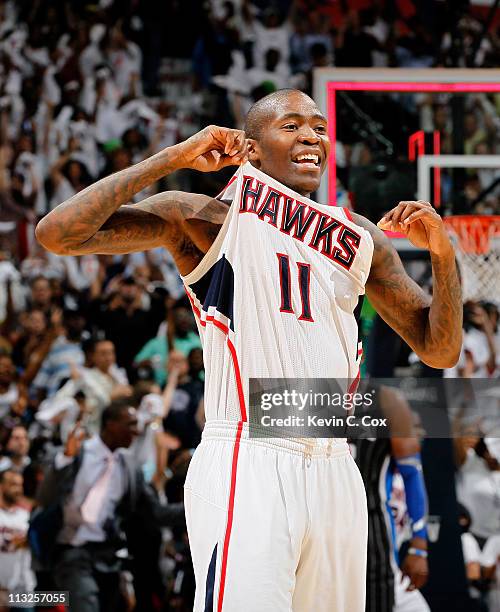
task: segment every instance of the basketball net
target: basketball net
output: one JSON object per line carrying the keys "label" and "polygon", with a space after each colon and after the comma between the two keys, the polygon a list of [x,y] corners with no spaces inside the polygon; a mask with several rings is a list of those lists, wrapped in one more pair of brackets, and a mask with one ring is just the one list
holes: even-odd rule
{"label": "basketball net", "polygon": [[463,297],[463,301],[472,300],[485,300],[500,303],[500,216],[488,215],[464,215],[445,217],[444,220],[454,245],[461,276]]}

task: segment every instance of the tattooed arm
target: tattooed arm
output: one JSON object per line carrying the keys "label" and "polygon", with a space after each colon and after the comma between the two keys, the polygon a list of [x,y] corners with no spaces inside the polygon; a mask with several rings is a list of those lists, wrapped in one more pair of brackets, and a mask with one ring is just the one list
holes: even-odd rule
{"label": "tattooed arm", "polygon": [[447,368],[455,365],[459,356],[462,339],[462,311],[461,290],[455,263],[454,251],[440,217],[429,203],[420,202],[403,202],[384,216],[378,225],[384,229],[405,233],[410,241],[418,247],[430,249],[433,277],[433,294],[430,298],[406,273],[398,254],[382,230],[366,219],[354,214],[355,221],[371,233],[374,243],[374,252],[370,274],[366,287],[369,300],[380,315],[409,345],[425,364],[437,368]]}
{"label": "tattooed arm", "polygon": [[246,143],[243,132],[215,126],[209,126],[182,143],[165,149],[159,153],[131,167],[104,178],[78,193],[58,206],[41,220],[36,229],[37,240],[48,250],[61,255],[79,255],[87,253],[125,253],[165,246],[171,251],[182,274],[187,273],[199,257],[200,249],[206,248],[216,234],[214,226],[220,223],[221,212],[210,197],[179,192],[169,192],[156,195],[136,205],[126,205],[134,195],[161,178],[180,168],[189,168],[206,172],[215,171],[227,166],[240,164],[246,160]]}

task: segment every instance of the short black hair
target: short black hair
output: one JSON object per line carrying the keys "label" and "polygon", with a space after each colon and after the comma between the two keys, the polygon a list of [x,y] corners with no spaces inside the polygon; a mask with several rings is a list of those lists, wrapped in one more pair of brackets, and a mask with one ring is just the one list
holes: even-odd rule
{"label": "short black hair", "polygon": [[101,417],[101,430],[105,429],[105,428],[110,421],[118,421],[123,413],[131,408],[135,408],[134,401],[130,399],[121,398],[113,401],[103,410]]}
{"label": "short black hair", "polygon": [[258,140],[261,136],[267,120],[268,116],[281,101],[287,98],[292,94],[299,93],[307,97],[310,97],[300,90],[289,88],[285,88],[273,92],[256,101],[251,107],[246,115],[244,130],[247,138]]}

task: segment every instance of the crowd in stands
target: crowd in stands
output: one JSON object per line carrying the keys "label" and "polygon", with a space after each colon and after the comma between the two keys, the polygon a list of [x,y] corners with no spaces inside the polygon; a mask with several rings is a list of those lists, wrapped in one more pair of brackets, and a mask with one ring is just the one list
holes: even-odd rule
{"label": "crowd in stands", "polygon": [[[162,509],[182,500],[182,486],[192,451],[200,441],[203,424],[203,357],[196,325],[170,254],[163,248],[127,256],[60,257],[47,253],[34,239],[34,224],[47,212],[99,178],[137,162],[212,123],[242,127],[245,114],[254,100],[278,88],[293,87],[312,93],[313,69],[327,66],[370,67],[494,66],[500,50],[499,28],[494,26],[475,48],[480,23],[472,12],[461,15],[455,34],[448,27],[444,4],[436,1],[430,22],[422,12],[425,2],[361,2],[351,11],[349,2],[220,0],[153,3],[104,0],[94,2],[0,0],[0,357],[0,590],[54,588],[48,573],[32,565],[27,540],[28,521],[48,466],[63,454],[74,459],[84,440],[104,431],[125,418],[120,401],[136,408],[131,452]],[[121,609],[133,609],[135,599],[140,610],[192,610],[193,578],[185,529],[173,517],[157,522],[162,531],[148,550],[154,561],[149,580],[133,564],[120,574]],[[357,118],[370,107],[370,119],[405,153],[395,130],[440,130],[443,152],[455,152],[449,98],[443,95],[419,95],[384,103],[355,99]],[[467,305],[464,350],[455,374],[466,377],[496,377],[500,371],[500,334],[495,303]],[[361,167],[372,168],[382,153],[377,136],[353,129],[347,105],[340,109],[337,151],[340,198],[356,192]],[[498,154],[500,96],[468,96],[465,104],[464,153]],[[481,213],[500,213],[500,186],[493,186],[483,198],[477,197],[499,178],[496,170],[482,170],[464,176],[464,206]],[[466,453],[491,481],[489,521],[499,521],[492,530],[500,534],[500,469],[484,452],[483,438],[479,435]],[[216,194],[232,172],[213,177],[182,170],[159,183],[154,189],[183,189]],[[472,533],[482,539],[492,536],[472,509]],[[490,572],[498,557],[496,540],[484,548]],[[445,203],[454,187],[444,176],[443,189]],[[137,195],[136,202],[153,193],[150,189]],[[133,531],[127,541],[133,547]]]}

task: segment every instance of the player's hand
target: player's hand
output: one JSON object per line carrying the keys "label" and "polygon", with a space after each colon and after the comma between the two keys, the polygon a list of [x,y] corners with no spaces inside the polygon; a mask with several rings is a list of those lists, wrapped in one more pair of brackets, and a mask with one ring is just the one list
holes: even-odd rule
{"label": "player's hand", "polygon": [[429,202],[420,201],[403,201],[384,215],[377,225],[380,229],[404,233],[412,244],[420,248],[424,248],[436,255],[446,255],[453,254],[453,248],[442,219]]}
{"label": "player's hand", "polygon": [[205,172],[216,171],[231,165],[241,165],[247,161],[247,142],[244,131],[211,125],[210,125],[180,144],[182,167]]}
{"label": "player's hand", "polygon": [[423,587],[428,578],[428,563],[427,559],[420,556],[408,554],[405,558],[401,567],[402,576],[408,576],[410,583],[406,590],[411,591]]}

